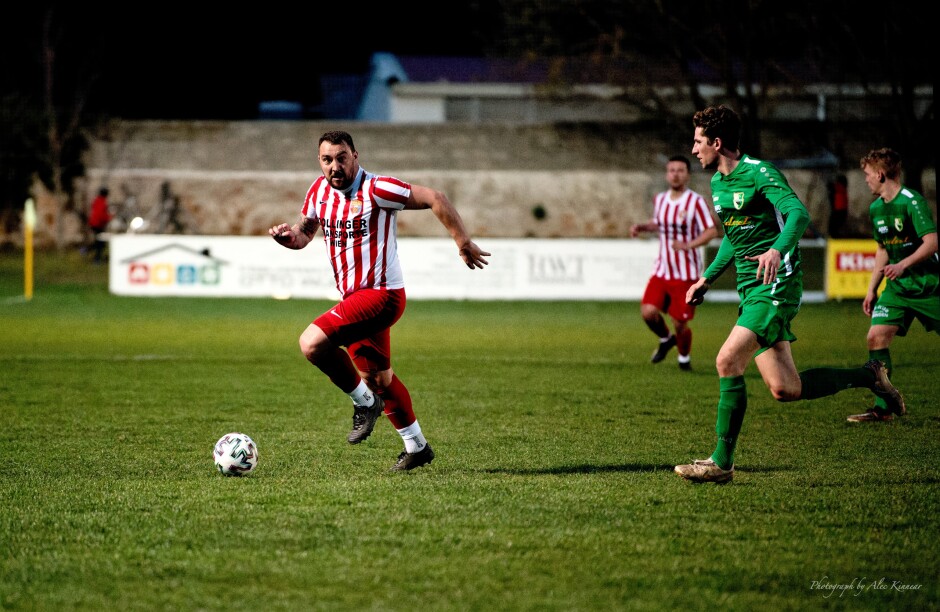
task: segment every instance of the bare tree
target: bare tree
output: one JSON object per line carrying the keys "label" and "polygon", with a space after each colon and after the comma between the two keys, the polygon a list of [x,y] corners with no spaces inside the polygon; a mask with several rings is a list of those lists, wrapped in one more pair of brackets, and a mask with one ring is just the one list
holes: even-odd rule
{"label": "bare tree", "polygon": [[68,24],[57,21],[54,8],[47,8],[43,19],[41,45],[43,76],[43,98],[44,120],[46,127],[46,147],[40,154],[45,171],[44,181],[52,193],[57,205],[55,240],[58,248],[63,246],[63,221],[65,214],[75,209],[73,179],[84,173],[81,163],[81,154],[88,145],[81,132],[82,122],[89,93],[95,81],[94,73],[87,69],[82,71],[82,78],[73,80],[67,87],[56,88],[60,84],[57,60],[57,53],[62,41],[63,30]]}
{"label": "bare tree", "polygon": [[[624,102],[686,133],[691,129],[691,111],[719,101],[733,105],[742,115],[748,152],[762,156],[762,140],[772,122],[773,90],[787,89],[791,95],[811,98],[822,83],[844,90],[860,87],[864,93],[864,113],[839,119],[851,130],[853,120],[870,140],[869,146],[894,146],[904,155],[907,184],[920,190],[922,169],[936,166],[932,139],[935,123],[932,95],[926,107],[917,87],[934,85],[936,69],[925,69],[927,58],[932,57],[930,22],[921,15],[922,7],[910,0],[896,0],[889,9],[873,15],[862,5],[846,0],[827,2],[796,0],[784,3],[767,0],[719,0],[712,2],[645,0],[613,3],[602,0],[563,0],[536,4],[526,0],[499,0],[496,10],[482,2],[477,6],[491,10],[487,23],[494,24],[489,53],[523,58],[556,57],[556,66],[567,64],[551,73],[557,85],[585,79],[622,86]],[[842,150],[842,144],[830,141],[825,119],[801,135],[830,150]],[[795,129],[784,130],[790,139],[802,137]],[[841,160],[848,167],[858,163],[855,157]]]}
{"label": "bare tree", "polygon": [[90,95],[95,86],[98,70],[96,62],[102,49],[100,37],[91,35],[86,45],[76,12],[85,9],[56,4],[29,8],[15,25],[35,36],[16,36],[22,47],[4,49],[5,68],[2,83],[3,163],[11,169],[3,175],[3,208],[7,221],[11,221],[29,194],[33,177],[37,178],[51,194],[56,204],[54,237],[57,248],[65,246],[64,218],[72,212],[84,220],[84,207],[76,206],[75,179],[84,174],[82,156],[88,145],[84,130],[92,120],[86,112]]}

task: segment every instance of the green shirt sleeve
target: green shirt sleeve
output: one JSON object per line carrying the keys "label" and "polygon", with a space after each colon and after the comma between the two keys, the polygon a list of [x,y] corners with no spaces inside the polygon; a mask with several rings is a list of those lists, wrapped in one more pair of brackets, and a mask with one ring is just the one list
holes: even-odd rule
{"label": "green shirt sleeve", "polygon": [[773,164],[764,164],[765,171],[756,175],[758,191],[781,213],[783,220],[783,225],[777,238],[770,247],[784,254],[791,252],[798,244],[810,222],[810,216],[805,206],[798,198],[786,179]]}
{"label": "green shirt sleeve", "polygon": [[902,193],[909,196],[910,200],[909,208],[911,217],[917,236],[922,237],[927,234],[937,232],[937,226],[933,219],[932,211],[928,202],[920,193],[902,186]]}
{"label": "green shirt sleeve", "polygon": [[720,276],[731,263],[734,257],[734,247],[727,238],[723,238],[720,244],[714,260],[710,264],[703,274],[710,286]]}
{"label": "green shirt sleeve", "polygon": [[773,203],[778,210],[784,215],[784,225],[778,237],[771,246],[783,255],[793,250],[805,232],[810,220],[808,210],[791,190],[790,196]]}

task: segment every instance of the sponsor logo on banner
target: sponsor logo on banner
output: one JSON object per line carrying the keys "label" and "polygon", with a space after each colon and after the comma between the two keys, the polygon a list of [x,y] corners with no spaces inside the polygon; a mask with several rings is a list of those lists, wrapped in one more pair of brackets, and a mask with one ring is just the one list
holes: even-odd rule
{"label": "sponsor logo on banner", "polygon": [[835,269],[840,272],[857,272],[862,271],[870,273],[874,269],[875,261],[875,254],[871,252],[847,251],[836,251],[835,258]]}
{"label": "sponsor logo on banner", "polygon": [[582,256],[546,255],[531,254],[529,258],[529,278],[534,283],[541,283],[582,284],[584,280],[584,262]]}
{"label": "sponsor logo on banner", "polygon": [[864,298],[867,293],[872,271],[874,269],[877,244],[874,240],[848,239],[829,239],[826,246],[827,255],[826,278],[826,296],[831,299],[858,298]]}
{"label": "sponsor logo on banner", "polygon": [[130,256],[121,260],[120,264],[126,266],[127,282],[132,285],[179,286],[177,287],[219,285],[222,280],[222,267],[228,263],[211,255],[208,249],[198,250],[174,243]]}

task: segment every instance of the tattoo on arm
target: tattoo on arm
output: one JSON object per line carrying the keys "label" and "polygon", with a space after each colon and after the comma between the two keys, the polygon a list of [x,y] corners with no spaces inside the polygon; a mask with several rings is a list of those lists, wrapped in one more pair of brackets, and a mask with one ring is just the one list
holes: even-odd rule
{"label": "tattoo on arm", "polygon": [[315,233],[318,227],[318,220],[304,216],[301,220],[299,224],[299,230],[308,236],[312,237]]}

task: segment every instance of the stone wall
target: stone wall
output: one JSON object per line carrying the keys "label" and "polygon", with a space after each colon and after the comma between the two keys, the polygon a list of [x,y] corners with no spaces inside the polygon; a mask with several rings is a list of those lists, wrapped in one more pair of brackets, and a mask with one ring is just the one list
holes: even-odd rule
{"label": "stone wall", "polygon": [[[664,165],[667,156],[683,152],[693,161],[692,188],[706,195],[711,174],[700,169],[691,154],[691,135],[669,126],[612,124],[504,125],[419,125],[409,126],[347,122],[341,125],[312,121],[253,121],[249,122],[113,122],[94,137],[87,158],[87,177],[82,185],[83,199],[75,207],[83,213],[100,186],[110,187],[112,208],[118,216],[111,229],[119,233],[135,215],[147,221],[140,233],[165,232],[220,235],[262,235],[272,223],[296,221],[306,190],[319,173],[315,152],[319,135],[330,129],[346,129],[354,136],[362,167],[440,189],[454,202],[474,237],[627,237],[630,224],[648,218],[654,193],[665,188]],[[825,232],[828,217],[827,182],[832,178],[832,169],[785,169],[785,174],[810,211],[814,226]],[[867,206],[871,199],[859,170],[849,169],[851,226],[861,233],[867,231]],[[403,213],[399,218],[401,236],[443,236],[443,230],[429,211]],[[54,244],[55,208],[47,195],[38,190],[39,225],[36,232],[36,245]],[[73,214],[61,221],[67,242],[86,241],[80,214]],[[936,202],[933,170],[925,175],[925,196]],[[792,150],[764,148],[767,159],[795,154]]]}

